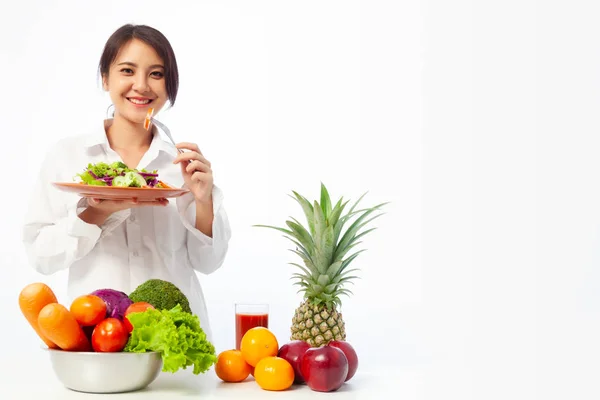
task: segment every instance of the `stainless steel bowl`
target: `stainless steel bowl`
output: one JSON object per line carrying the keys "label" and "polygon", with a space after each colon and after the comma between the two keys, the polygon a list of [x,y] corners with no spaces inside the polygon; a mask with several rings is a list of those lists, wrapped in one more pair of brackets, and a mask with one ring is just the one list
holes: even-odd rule
{"label": "stainless steel bowl", "polygon": [[80,392],[93,393],[118,393],[134,391],[145,388],[157,378],[161,371],[163,363],[159,353],[154,352],[138,353],[117,352],[113,353],[85,352],[75,352],[49,349],[45,348],[49,353],[52,366],[55,373],[60,382],[69,389]]}

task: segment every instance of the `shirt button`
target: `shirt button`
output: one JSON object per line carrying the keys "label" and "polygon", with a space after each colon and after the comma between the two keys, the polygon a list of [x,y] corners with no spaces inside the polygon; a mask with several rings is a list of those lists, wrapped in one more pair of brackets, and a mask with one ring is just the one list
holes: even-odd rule
{"label": "shirt button", "polygon": [[131,222],[134,222],[135,220],[135,216],[131,215],[133,216],[129,216],[131,217],[129,218]]}
{"label": "shirt button", "polygon": [[132,253],[134,257],[138,257],[139,255],[138,251],[135,251]]}

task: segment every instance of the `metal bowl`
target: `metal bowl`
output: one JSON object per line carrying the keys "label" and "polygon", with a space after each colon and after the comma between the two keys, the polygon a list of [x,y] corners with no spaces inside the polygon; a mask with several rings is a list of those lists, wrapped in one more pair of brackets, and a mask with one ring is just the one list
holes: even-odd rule
{"label": "metal bowl", "polygon": [[45,348],[49,353],[52,366],[57,377],[64,386],[74,391],[90,393],[119,393],[135,391],[145,388],[157,378],[161,371],[163,363],[160,354],[155,352],[138,353],[120,352],[109,353],[64,351]]}

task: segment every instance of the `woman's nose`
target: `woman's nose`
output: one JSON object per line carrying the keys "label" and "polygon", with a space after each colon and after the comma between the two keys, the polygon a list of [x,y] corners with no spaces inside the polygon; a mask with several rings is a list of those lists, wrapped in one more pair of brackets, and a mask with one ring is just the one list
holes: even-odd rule
{"label": "woman's nose", "polygon": [[140,92],[144,92],[148,90],[149,87],[148,84],[146,77],[142,75],[138,75],[138,76],[134,78],[134,80],[133,89]]}

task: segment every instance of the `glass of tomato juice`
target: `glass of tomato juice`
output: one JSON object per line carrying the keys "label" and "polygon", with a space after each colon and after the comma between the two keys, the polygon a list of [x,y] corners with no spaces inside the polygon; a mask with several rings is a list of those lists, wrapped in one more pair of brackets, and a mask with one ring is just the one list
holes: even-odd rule
{"label": "glass of tomato juice", "polygon": [[239,350],[242,338],[247,331],[252,328],[261,326],[262,327],[268,328],[269,312],[269,308],[268,304],[244,304],[236,303],[235,308],[236,343],[236,349]]}

